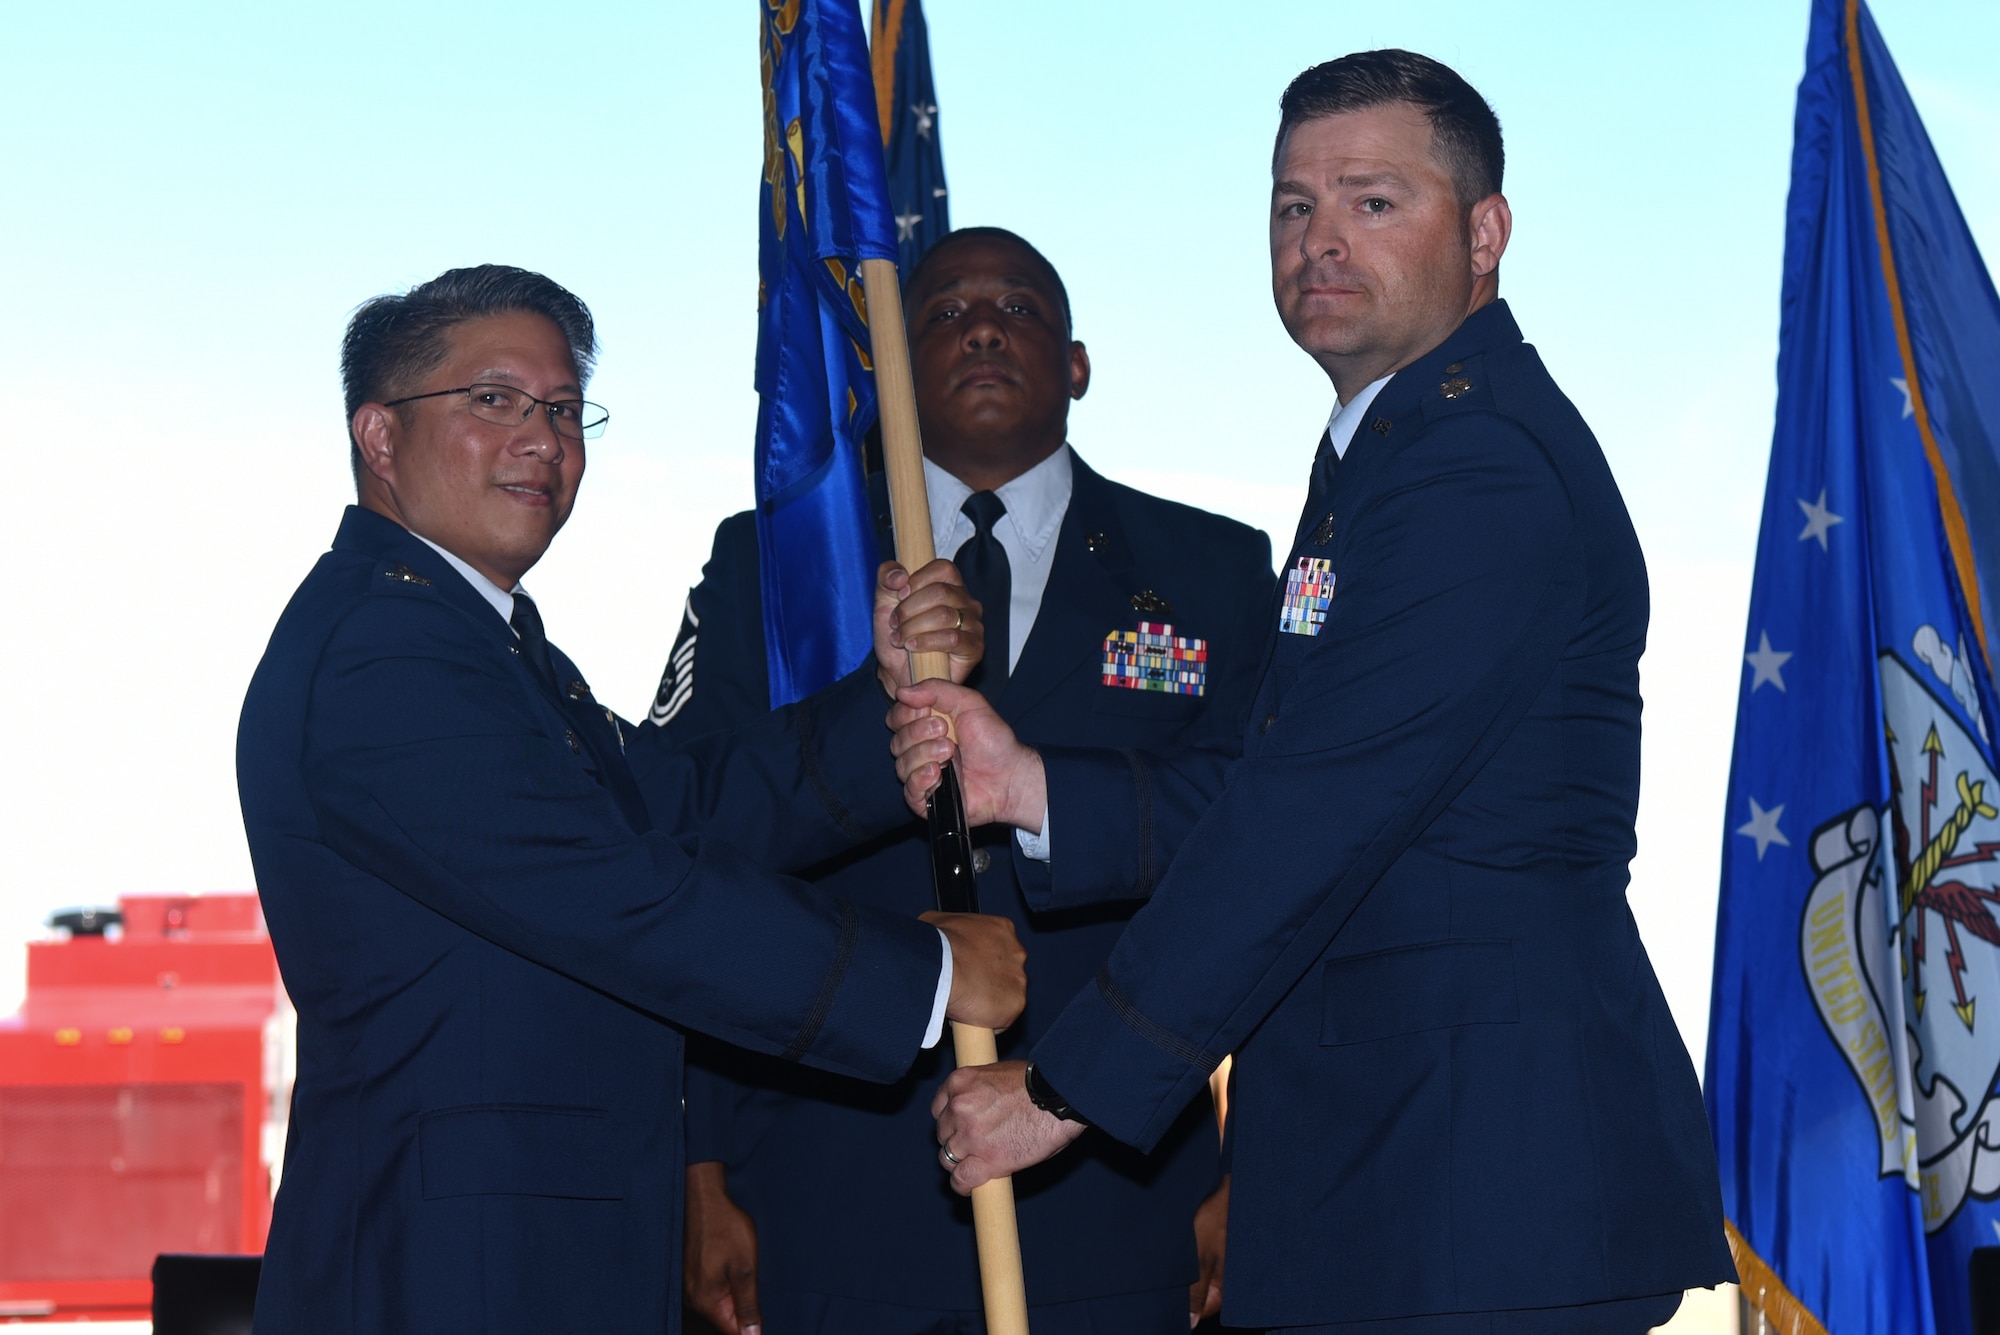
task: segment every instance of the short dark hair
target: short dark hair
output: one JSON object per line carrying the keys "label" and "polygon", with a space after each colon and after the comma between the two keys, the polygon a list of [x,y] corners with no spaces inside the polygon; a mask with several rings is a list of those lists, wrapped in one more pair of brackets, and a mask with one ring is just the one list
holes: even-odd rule
{"label": "short dark hair", "polygon": [[939,255],[957,244],[978,240],[1000,241],[1017,247],[1026,254],[1032,268],[1052,286],[1060,303],[1066,334],[1073,330],[1072,313],[1066,287],[1054,266],[1035,246],[1019,235],[1007,229],[993,226],[973,226],[953,230],[931,245],[904,280],[903,285],[906,294],[916,292],[920,278]]}
{"label": "short dark hair", "polygon": [[1350,54],[1305,70],[1292,81],[1281,98],[1281,120],[1274,147],[1274,166],[1289,131],[1299,123],[1392,103],[1409,103],[1424,112],[1432,127],[1433,155],[1450,175],[1458,203],[1465,209],[1502,189],[1504,150],[1500,123],[1486,100],[1450,67],[1428,57],[1396,48]]}
{"label": "short dark hair", "polygon": [[593,319],[586,305],[568,290],[541,274],[510,266],[490,264],[450,270],[402,294],[384,294],[362,304],[350,318],[342,344],[341,364],[352,466],[358,484],[363,469],[359,447],[352,434],[352,417],[363,403],[384,402],[408,390],[449,355],[447,336],[456,325],[482,317],[518,312],[540,314],[556,325],[568,344],[581,387],[591,373],[597,348]]}

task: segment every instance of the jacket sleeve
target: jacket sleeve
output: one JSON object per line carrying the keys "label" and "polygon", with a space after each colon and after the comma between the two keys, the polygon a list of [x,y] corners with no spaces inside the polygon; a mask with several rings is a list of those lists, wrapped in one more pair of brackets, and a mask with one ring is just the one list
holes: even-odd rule
{"label": "jacket sleeve", "polygon": [[[872,1079],[894,1079],[913,1060],[926,1025],[938,975],[938,934],[926,924],[849,905],[763,869],[694,820],[636,835],[606,791],[538,713],[539,705],[465,619],[433,601],[386,595],[364,599],[330,636],[314,675],[303,774],[324,841],[334,852],[469,931],[668,1020],[745,1047]],[[726,776],[689,771],[696,791],[675,812],[687,817],[746,807],[775,811],[796,798],[801,779],[777,762],[733,762]],[[812,728],[790,721],[795,754],[813,755]]]}
{"label": "jacket sleeve", "polygon": [[[761,593],[754,516],[746,511],[720,523],[700,582],[691,592],[648,722],[646,745],[668,751],[685,747],[707,736],[757,722],[771,713],[761,616]],[[743,1056],[728,1046],[696,1041],[690,1044],[684,1082],[686,1162],[734,1161],[741,1124],[750,1111],[749,1091],[733,1074]],[[886,753],[885,733],[874,744]]]}
{"label": "jacket sleeve", "polygon": [[655,824],[683,836],[701,832],[725,839],[769,868],[798,872],[908,819],[889,751],[885,719],[889,704],[876,679],[872,654],[855,672],[803,700],[775,711],[769,707],[754,517],[746,511],[720,524],[701,583],[694,589],[647,726],[633,730],[626,755]]}
{"label": "jacket sleeve", "polygon": [[724,730],[770,711],[762,622],[759,562],[753,513],[743,511],[718,525],[700,583],[689,592],[680,627],[673,643],[647,721],[678,745],[708,733]]}
{"label": "jacket sleeve", "polygon": [[[1217,797],[1190,830],[1150,903],[1133,919],[1095,983],[1078,994],[1036,1046],[1034,1058],[1075,1106],[1110,1135],[1144,1149],[1153,1145],[1214,1069],[1306,974],[1380,876],[1487,760],[1547,682],[1580,621],[1585,589],[1576,524],[1561,478],[1536,440],[1512,420],[1470,410],[1442,418],[1386,464],[1371,501],[1350,521],[1337,557],[1338,594],[1259,748],[1228,771]],[[1062,781],[1052,773],[1052,839],[1090,829],[1094,816],[1065,814]]]}
{"label": "jacket sleeve", "polygon": [[1010,859],[1023,895],[1033,908],[1043,911],[1150,897],[1182,840],[1213,801],[1242,745],[1246,716],[1256,694],[1262,670],[1274,582],[1268,537],[1253,529],[1252,540],[1235,545],[1225,577],[1235,615],[1226,636],[1211,639],[1209,699],[1200,717],[1176,739],[1174,752],[1121,751],[1059,746],[1041,746],[1049,793],[1052,858],[1046,862],[1024,857]]}

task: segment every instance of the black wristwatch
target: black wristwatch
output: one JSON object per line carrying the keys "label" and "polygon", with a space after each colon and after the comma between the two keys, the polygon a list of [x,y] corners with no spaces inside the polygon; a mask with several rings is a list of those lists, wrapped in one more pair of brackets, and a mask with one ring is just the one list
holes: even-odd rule
{"label": "black wristwatch", "polygon": [[1055,1091],[1031,1059],[1027,1064],[1025,1076],[1026,1091],[1032,1103],[1039,1109],[1060,1119],[1088,1126],[1089,1122]]}

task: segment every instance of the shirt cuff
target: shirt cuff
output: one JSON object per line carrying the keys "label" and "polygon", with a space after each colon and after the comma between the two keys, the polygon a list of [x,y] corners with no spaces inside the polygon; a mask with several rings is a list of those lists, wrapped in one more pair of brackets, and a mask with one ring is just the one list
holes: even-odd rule
{"label": "shirt cuff", "polygon": [[1018,845],[1022,855],[1031,860],[1046,863],[1050,861],[1049,838],[1049,813],[1046,806],[1039,831],[1032,834],[1018,828],[1015,832]]}
{"label": "shirt cuff", "polygon": [[931,1015],[921,1046],[925,1049],[935,1047],[942,1039],[947,1007],[953,979],[953,958],[949,939],[942,930],[937,929],[943,952],[942,966]]}

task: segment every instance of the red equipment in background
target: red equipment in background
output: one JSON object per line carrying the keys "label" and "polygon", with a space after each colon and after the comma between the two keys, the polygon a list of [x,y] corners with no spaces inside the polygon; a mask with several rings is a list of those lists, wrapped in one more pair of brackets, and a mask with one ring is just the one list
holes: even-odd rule
{"label": "red equipment in background", "polygon": [[0,1318],[143,1319],[150,1313],[152,1260],[161,1252],[257,1253],[263,1250],[290,1099],[294,1023],[255,894],[121,897],[122,935],[109,939],[85,913],[68,939],[30,943],[25,1004],[18,1016],[0,1020]]}

